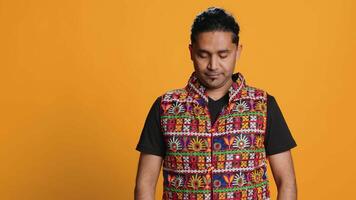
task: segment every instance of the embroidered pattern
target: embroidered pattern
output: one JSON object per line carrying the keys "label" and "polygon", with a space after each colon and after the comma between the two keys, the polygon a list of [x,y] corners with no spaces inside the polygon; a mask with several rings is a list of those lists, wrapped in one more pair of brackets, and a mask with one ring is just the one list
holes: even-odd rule
{"label": "embroidered pattern", "polygon": [[163,164],[164,189],[162,199],[166,200],[193,199],[209,200],[214,199],[239,200],[270,199],[269,182],[267,176],[267,164],[264,143],[264,137],[266,130],[267,93],[263,90],[246,85],[244,78],[240,72],[233,75],[234,80],[228,91],[229,95],[229,104],[224,107],[215,123],[211,124],[211,119],[207,105],[208,99],[205,88],[193,72],[184,88],[169,91],[162,95],[161,108],[161,125],[165,142],[167,149]]}

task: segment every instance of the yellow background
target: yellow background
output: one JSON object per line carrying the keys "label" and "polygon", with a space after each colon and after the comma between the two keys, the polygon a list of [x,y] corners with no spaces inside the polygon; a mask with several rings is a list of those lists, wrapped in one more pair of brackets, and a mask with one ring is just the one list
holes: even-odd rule
{"label": "yellow background", "polygon": [[[235,15],[241,27],[240,40],[244,47],[235,71],[241,71],[246,79],[247,84],[264,89],[276,98],[298,145],[292,152],[296,169],[299,199],[353,199],[356,184],[355,126],[355,54],[356,50],[355,29],[355,0],[265,1],[230,0],[226,1],[186,1],[72,0],[53,1],[41,0],[0,0],[0,83],[1,87],[0,150],[0,200],[97,200],[132,199],[139,153],[135,149],[147,112],[157,96],[168,90],[183,87],[193,69],[188,50],[190,27],[196,14],[212,5],[224,7]],[[273,200],[277,194],[270,170],[269,173]],[[157,200],[162,193],[161,176],[157,185]]]}

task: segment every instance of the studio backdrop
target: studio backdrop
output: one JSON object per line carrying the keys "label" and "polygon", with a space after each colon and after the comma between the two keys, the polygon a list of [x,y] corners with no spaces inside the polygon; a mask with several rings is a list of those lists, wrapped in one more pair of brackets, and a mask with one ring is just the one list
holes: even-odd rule
{"label": "studio backdrop", "polygon": [[[356,4],[354,0],[268,1],[227,0],[223,1],[198,1],[182,0],[178,1],[80,0],[49,1],[45,0],[0,0],[0,112],[0,200],[105,200],[132,199],[139,154],[135,149],[147,114],[156,97],[169,90],[183,87],[193,69],[188,50],[190,27],[196,14],[210,6],[223,7],[235,16],[241,28],[240,39],[244,49],[234,71],[243,73],[247,83],[267,91],[276,98],[298,146],[292,150],[296,173],[299,199],[307,200],[328,199],[350,199],[354,196],[356,153],[355,147],[356,137],[355,126],[355,57],[356,47],[355,32]],[[269,167],[272,199],[276,199],[277,190]],[[157,200],[162,196],[161,175],[157,185]]]}

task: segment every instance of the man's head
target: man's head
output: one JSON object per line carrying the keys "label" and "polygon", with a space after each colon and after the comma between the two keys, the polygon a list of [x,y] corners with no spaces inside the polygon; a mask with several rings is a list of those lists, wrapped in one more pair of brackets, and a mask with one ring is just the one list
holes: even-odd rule
{"label": "man's head", "polygon": [[230,84],[232,80],[231,77],[234,71],[236,62],[239,58],[242,49],[242,45],[239,45],[239,26],[232,15],[227,13],[224,9],[213,7],[211,7],[198,15],[195,19],[191,29],[191,44],[189,44],[190,55],[193,62],[196,74],[201,82],[210,89],[214,90],[226,86],[226,84]]}

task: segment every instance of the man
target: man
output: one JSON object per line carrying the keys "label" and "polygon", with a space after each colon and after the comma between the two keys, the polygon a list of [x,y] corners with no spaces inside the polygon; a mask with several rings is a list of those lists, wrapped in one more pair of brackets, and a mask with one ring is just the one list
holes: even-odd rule
{"label": "man", "polygon": [[239,42],[239,27],[232,15],[227,13],[222,8],[210,7],[196,17],[191,30],[191,43],[189,47],[191,59],[194,65],[194,71],[189,78],[185,87],[169,91],[158,97],[149,112],[136,149],[141,152],[136,180],[135,195],[135,200],[154,200],[156,184],[163,161],[163,199],[270,199],[269,181],[267,175],[267,159],[269,162],[278,190],[278,200],[293,200],[297,198],[297,191],[295,174],[290,149],[297,146],[291,134],[274,97],[261,89],[247,85],[244,77],[240,72],[234,73],[235,65],[241,54],[242,46]]}

